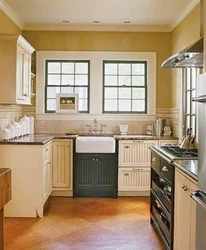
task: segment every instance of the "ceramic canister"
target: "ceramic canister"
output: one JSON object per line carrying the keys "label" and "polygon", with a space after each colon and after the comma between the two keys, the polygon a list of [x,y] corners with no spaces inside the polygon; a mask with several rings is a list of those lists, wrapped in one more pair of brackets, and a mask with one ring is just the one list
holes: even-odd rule
{"label": "ceramic canister", "polygon": [[25,124],[25,134],[30,134],[30,120],[26,115],[19,120],[22,120]]}
{"label": "ceramic canister", "polygon": [[21,129],[19,125],[16,121],[13,121],[12,126],[14,126],[16,130],[16,137],[20,137],[21,135]]}
{"label": "ceramic canister", "polygon": [[26,134],[25,129],[26,129],[25,124],[21,119],[20,119],[18,123],[21,129],[21,135],[24,136]]}
{"label": "ceramic canister", "polygon": [[11,123],[9,123],[9,125],[5,128],[8,129],[11,133],[11,138],[15,138],[16,136],[16,131],[15,127],[11,125]]}

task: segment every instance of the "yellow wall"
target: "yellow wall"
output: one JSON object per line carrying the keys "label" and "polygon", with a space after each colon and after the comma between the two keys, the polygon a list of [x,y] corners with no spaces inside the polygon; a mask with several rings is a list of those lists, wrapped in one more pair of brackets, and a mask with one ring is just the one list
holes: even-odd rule
{"label": "yellow wall", "polygon": [[166,108],[171,107],[171,72],[160,68],[161,64],[171,53],[171,33],[145,32],[96,32],[52,31],[23,31],[23,35],[31,44],[36,50],[48,50],[46,51],[54,50],[65,51],[63,50],[76,51],[118,51],[141,52],[139,51],[148,52],[157,52],[157,108]]}
{"label": "yellow wall", "polygon": [[[183,49],[196,41],[200,36],[200,4],[198,4],[185,18],[182,22],[180,22],[177,26],[172,32],[172,53],[175,53],[182,50]],[[179,108],[180,102],[180,93],[182,77],[181,72],[183,71],[180,69],[171,69],[172,77],[172,107],[175,108]]]}
{"label": "yellow wall", "polygon": [[1,10],[0,10],[0,34],[21,34],[21,29]]}

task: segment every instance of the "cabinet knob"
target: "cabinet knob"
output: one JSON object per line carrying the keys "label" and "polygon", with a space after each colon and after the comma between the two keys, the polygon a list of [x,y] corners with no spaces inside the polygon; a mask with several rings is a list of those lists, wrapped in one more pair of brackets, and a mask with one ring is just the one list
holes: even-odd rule
{"label": "cabinet knob", "polygon": [[183,190],[186,191],[188,190],[188,187],[187,186],[183,184],[182,187]]}
{"label": "cabinet knob", "polygon": [[92,159],[92,161],[95,161],[95,159]]}
{"label": "cabinet knob", "polygon": [[23,94],[24,97],[27,97],[27,94]]}
{"label": "cabinet knob", "polygon": [[130,148],[128,147],[130,146],[125,146],[126,149]]}
{"label": "cabinet knob", "polygon": [[158,161],[157,160],[156,157],[152,158],[153,163],[154,162]]}
{"label": "cabinet knob", "polygon": [[124,176],[128,176],[129,174],[128,173],[124,173]]}
{"label": "cabinet knob", "polygon": [[165,172],[168,172],[169,170],[167,166],[165,166],[161,169]]}
{"label": "cabinet knob", "polygon": [[99,161],[98,157],[96,160],[97,161]]}

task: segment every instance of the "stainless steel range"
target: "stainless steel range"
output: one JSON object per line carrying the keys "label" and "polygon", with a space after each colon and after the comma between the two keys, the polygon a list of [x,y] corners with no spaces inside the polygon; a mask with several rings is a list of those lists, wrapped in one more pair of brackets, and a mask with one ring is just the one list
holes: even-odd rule
{"label": "stainless steel range", "polygon": [[175,160],[181,160],[194,159],[192,160],[198,159],[198,150],[196,149],[183,149],[178,146],[172,146],[168,145],[170,146],[156,146],[152,147],[153,151],[154,151],[164,158],[167,162],[171,162]]}
{"label": "stainless steel range", "polygon": [[151,198],[150,206],[151,222],[157,229],[162,239],[165,244],[167,250],[175,250],[173,247],[173,240],[174,218],[174,182],[175,168],[173,164],[172,164],[174,160],[191,159],[198,159],[198,153],[196,149],[191,149],[189,150],[183,149],[177,146],[153,146],[149,148],[152,150],[151,165],[151,193],[150,200]]}

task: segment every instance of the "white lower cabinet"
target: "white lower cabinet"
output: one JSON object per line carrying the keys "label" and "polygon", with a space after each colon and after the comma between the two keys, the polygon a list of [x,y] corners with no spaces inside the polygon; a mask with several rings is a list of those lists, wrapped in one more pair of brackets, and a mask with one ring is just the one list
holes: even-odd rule
{"label": "white lower cabinet", "polygon": [[52,184],[53,190],[52,195],[58,195],[62,196],[63,195],[68,196],[72,196],[73,184],[73,140],[69,139],[57,139],[53,141],[53,179]]}
{"label": "white lower cabinet", "polygon": [[43,217],[43,207],[52,190],[51,180],[52,160],[51,162],[52,154],[52,142],[47,143],[49,144],[43,145],[4,145],[0,145],[0,163],[1,167],[6,167],[11,169],[12,177],[12,199],[6,204],[4,212],[6,217]]}
{"label": "white lower cabinet", "polygon": [[158,141],[156,140],[120,140],[119,143],[119,148],[118,165],[122,167],[127,166],[125,167],[129,167],[150,166],[151,156],[151,152],[149,149],[150,146],[158,145]]}
{"label": "white lower cabinet", "polygon": [[190,197],[191,192],[197,190],[197,183],[192,179],[185,174],[180,170],[176,168],[175,175],[175,198],[174,221],[174,250],[196,250],[196,204]]}
{"label": "white lower cabinet", "polygon": [[150,188],[150,168],[119,168],[118,171],[119,178],[118,179],[118,191],[148,191]]}
{"label": "white lower cabinet", "polygon": [[179,140],[159,140],[159,146],[172,145],[179,145]]}

